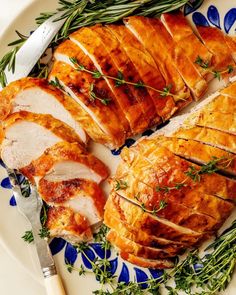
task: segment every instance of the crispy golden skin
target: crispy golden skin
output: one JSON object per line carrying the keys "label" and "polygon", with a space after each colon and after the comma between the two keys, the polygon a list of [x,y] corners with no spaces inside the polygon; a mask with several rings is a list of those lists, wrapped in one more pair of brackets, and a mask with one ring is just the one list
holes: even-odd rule
{"label": "crispy golden skin", "polygon": [[[161,32],[157,32],[156,28],[153,26],[154,22],[153,23],[151,19],[139,16],[133,16],[125,19],[125,25],[132,31],[130,32],[135,32],[135,36],[137,36],[144,46],[150,53],[154,59],[161,73],[165,80],[166,86],[171,85],[171,93],[176,94],[176,100],[180,99],[177,104],[180,108],[184,106],[191,101],[190,95],[189,91],[185,85],[180,75],[173,64],[173,61],[171,56],[171,52],[168,52],[164,43],[163,42]],[[155,40],[155,42],[152,41]]]}
{"label": "crispy golden skin", "polygon": [[26,121],[33,122],[42,126],[49,130],[59,137],[63,140],[64,140],[71,143],[75,142],[79,144],[81,147],[81,149],[84,149],[84,145],[80,138],[72,128],[66,124],[56,119],[50,115],[41,114],[37,114],[24,111],[19,111],[21,112],[14,113],[7,118],[3,123],[3,128],[7,128],[19,121]]}
{"label": "crispy golden skin", "polygon": [[173,137],[168,137],[160,136],[155,138],[158,144],[164,146],[177,155],[185,158],[199,164],[206,164],[214,159],[214,157],[217,159],[222,159],[216,164],[220,169],[225,172],[236,176],[236,155],[228,152],[219,148],[215,147],[193,140],[189,139],[189,140],[180,139]]}
{"label": "crispy golden skin", "polygon": [[[136,68],[139,73],[142,80],[144,84],[154,88],[162,92],[165,86],[165,82],[153,58],[150,54],[138,40],[125,26],[121,25],[111,25],[107,26],[107,27],[117,38]],[[152,98],[153,104],[155,105],[157,114],[161,117],[164,121],[170,118],[177,109],[174,102],[173,97],[169,96],[162,97],[159,92],[152,90],[154,89],[147,88],[148,92]]]}
{"label": "crispy golden skin", "polygon": [[97,183],[84,179],[74,179],[62,181],[53,182],[48,180],[44,178],[41,178],[38,184],[38,190],[41,196],[46,203],[53,203],[58,205],[62,204],[72,198],[76,196],[81,191],[92,198],[94,204],[98,211],[101,217],[104,213],[104,208],[106,201],[106,199],[102,190]]}
{"label": "crispy golden skin", "polygon": [[225,41],[224,34],[221,30],[215,27],[209,27],[197,26],[197,29],[203,42],[208,49],[213,55],[212,60],[212,66],[214,70],[221,71],[226,71],[223,76],[228,76],[233,75],[234,71],[232,73],[228,74],[227,72],[228,66],[235,66],[235,63],[232,57],[231,52]]}
{"label": "crispy golden skin", "polygon": [[78,213],[72,212],[74,211],[67,207],[58,206],[60,207],[50,207],[47,213],[47,220],[46,225],[50,232],[50,236],[59,236],[63,237],[66,236],[69,240],[73,241],[80,240],[87,241],[92,239],[92,232],[90,227],[85,217],[84,217]]}
{"label": "crispy golden skin", "polygon": [[[109,56],[108,51],[104,50],[103,40],[94,32],[94,28],[90,28],[86,27],[79,30],[70,35],[70,39],[80,43],[84,46],[91,56],[93,56],[96,61],[99,68],[103,74],[108,75],[112,77],[117,77],[119,70],[113,60]],[[135,134],[143,131],[148,125],[143,115],[140,104],[134,95],[130,91],[129,87],[126,85],[121,85],[118,87],[116,87],[116,82],[110,79],[106,79],[110,88],[115,96],[125,116],[129,122],[131,130]]]}
{"label": "crispy golden skin", "polygon": [[[123,113],[118,104],[115,97],[108,86],[104,78],[97,79],[92,77],[93,75],[83,71],[77,71],[70,66],[60,61],[56,61],[53,66],[51,73],[51,76],[55,76],[60,80],[77,95],[78,99],[93,113],[107,132],[111,136],[113,141],[117,142],[117,146],[121,146],[124,142],[126,134],[129,130],[129,125],[123,114]],[[85,66],[85,68],[91,71],[97,71],[91,59],[86,55],[83,52],[79,47],[70,40],[67,40],[59,46],[55,52],[55,58],[59,54],[67,56],[69,58],[76,58],[79,64]],[[93,91],[99,99],[91,99],[91,85],[93,85]],[[109,101],[105,106],[101,101],[101,99],[108,99]]]}
{"label": "crispy golden skin", "polygon": [[110,214],[117,216],[121,221],[126,223],[134,227],[138,230],[142,230],[149,235],[153,235],[157,237],[179,242],[191,245],[195,244],[205,236],[201,233],[199,233],[191,230],[184,227],[179,226],[165,220],[152,215],[145,212],[138,206],[122,198],[115,194],[114,194],[109,197],[105,207],[105,223],[106,221],[106,211],[110,211]]}
{"label": "crispy golden skin", "polygon": [[187,129],[181,128],[172,135],[178,138],[189,139],[193,139],[197,141],[221,148],[227,151],[234,153],[236,153],[236,136],[232,134],[230,134],[220,131],[205,127],[200,127],[196,126],[198,127],[186,128]]}
{"label": "crispy golden skin", "polygon": [[108,232],[108,233],[106,237],[108,241],[110,241],[115,247],[119,248],[121,252],[124,251],[128,253],[132,254],[136,256],[145,258],[150,259],[157,259],[170,258],[172,256],[176,256],[169,253],[162,249],[155,248],[143,246],[122,236],[114,230],[113,229]]}
{"label": "crispy golden skin", "polygon": [[109,174],[108,169],[103,162],[102,162],[97,158],[83,149],[78,144],[74,143],[71,144],[67,142],[61,142],[46,150],[42,156],[36,160],[32,161],[30,165],[21,169],[22,173],[30,179],[31,179],[35,176],[44,176],[52,168],[55,163],[62,161],[71,160],[85,165],[93,171],[99,175],[100,175],[103,180],[107,178]]}
{"label": "crispy golden skin", "polygon": [[190,25],[185,17],[182,12],[178,11],[173,13],[166,13],[161,16],[164,24],[167,28],[176,44],[182,48],[185,54],[191,61],[202,75],[207,79],[208,71],[196,63],[197,58],[201,56],[202,60],[210,66],[211,64],[212,54],[208,50],[197,37],[194,33]]}

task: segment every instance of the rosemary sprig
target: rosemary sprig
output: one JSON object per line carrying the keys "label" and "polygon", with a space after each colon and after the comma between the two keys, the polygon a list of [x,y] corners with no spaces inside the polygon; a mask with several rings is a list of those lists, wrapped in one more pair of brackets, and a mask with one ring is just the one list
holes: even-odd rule
{"label": "rosemary sprig", "polygon": [[222,75],[225,74],[229,74],[233,72],[235,68],[236,67],[232,65],[228,65],[226,69],[221,71],[219,71],[215,70],[210,67],[209,61],[205,61],[199,56],[198,56],[195,61],[196,65],[197,64],[204,69],[206,69],[209,73],[213,74],[214,78],[218,79],[220,81],[222,79]]}
{"label": "rosemary sprig", "polygon": [[[58,0],[59,7],[53,12],[42,12],[39,17],[36,18],[36,22],[39,26],[50,17],[60,11],[64,12],[62,16],[57,19],[66,19],[64,24],[49,46],[53,48],[60,42],[68,38],[69,34],[82,27],[102,23],[112,23],[118,21],[127,16],[132,15],[158,16],[162,13],[171,11],[179,8],[188,2],[188,0],[137,0],[133,1],[127,0],[107,0],[99,1],[95,0],[91,1],[85,0]],[[3,71],[7,68],[14,71],[15,63],[15,57],[17,52],[27,39],[27,37],[17,32],[19,39],[10,43],[9,46],[16,46],[3,56],[3,57],[0,61],[0,82],[2,86],[6,86],[6,77]]]}
{"label": "rosemary sprig", "polygon": [[[180,98],[174,94],[173,95],[170,91],[172,87],[173,86],[169,85],[163,88],[163,90],[160,90],[153,87],[145,84],[141,81],[136,82],[132,82],[125,80],[123,73],[120,71],[117,72],[117,76],[116,77],[103,74],[100,71],[96,70],[94,71],[90,70],[83,65],[79,63],[79,61],[74,57],[70,57],[70,60],[74,66],[77,71],[85,72],[91,75],[92,75],[93,78],[98,79],[102,78],[115,81],[115,87],[119,87],[123,85],[130,85],[135,87],[136,88],[145,88],[150,89],[160,94],[161,97],[172,96],[176,101],[179,100],[186,100],[182,98]],[[97,98],[94,93],[92,97],[92,98],[101,100],[104,104],[107,104],[107,99],[103,102],[101,98]],[[92,93],[90,89],[90,98]],[[92,85],[92,90],[93,88],[93,82]]]}

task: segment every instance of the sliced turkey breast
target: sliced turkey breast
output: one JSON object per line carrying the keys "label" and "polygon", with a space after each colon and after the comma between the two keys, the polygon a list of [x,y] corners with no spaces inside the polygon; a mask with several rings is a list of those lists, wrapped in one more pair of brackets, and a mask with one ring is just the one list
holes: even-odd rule
{"label": "sliced turkey breast", "polygon": [[[117,39],[106,27],[100,26],[95,26],[93,29],[96,33],[102,40],[103,44],[109,55],[109,56],[114,62],[117,68],[118,73],[122,73],[124,80],[129,82],[139,84],[137,83],[142,83],[142,78],[139,74],[134,65]],[[146,88],[144,87],[135,87],[135,85],[129,85],[127,84],[130,94],[131,95],[136,98],[139,103],[142,112],[146,123],[146,127],[155,125],[156,123],[160,123],[160,118],[157,114],[152,100]]]}
{"label": "sliced turkey breast", "polygon": [[101,77],[96,79],[93,74],[83,71],[77,71],[70,59],[75,59],[89,71],[96,72],[97,70],[89,57],[83,53],[79,46],[68,40],[60,45],[55,52],[54,56],[57,61],[55,62],[51,71],[50,78],[56,77],[64,87],[67,92],[89,113],[101,130],[115,141],[117,146],[121,146],[124,142],[126,134],[129,129],[129,125],[114,96],[108,86],[105,80]]}
{"label": "sliced turkey breast", "polygon": [[143,246],[135,242],[125,238],[118,233],[114,230],[110,230],[106,236],[107,240],[111,242],[115,247],[119,248],[121,252],[124,251],[133,255],[149,259],[158,259],[168,258],[176,256],[177,255],[171,254],[162,249],[160,249],[149,247]]}
{"label": "sliced turkey breast", "polygon": [[[224,96],[231,97],[235,99],[236,99],[236,82],[234,82],[230,84],[225,88],[221,90],[220,89],[220,94]],[[223,107],[225,106],[220,106]]]}
{"label": "sliced turkey breast", "polygon": [[39,114],[48,114],[61,121],[73,128],[77,134],[81,139],[82,143],[87,141],[86,135],[80,124],[80,119],[81,111],[78,105],[70,97],[66,96],[63,92],[49,84],[45,79],[31,78],[24,78],[11,83],[0,92],[0,119],[4,120],[9,114],[21,111],[26,111]]}
{"label": "sliced turkey breast", "polygon": [[[125,24],[127,27],[144,46],[151,54],[160,70],[160,71],[164,78],[166,83],[166,86],[171,85],[171,93],[176,94],[175,99],[180,100],[177,104],[181,107],[185,106],[191,100],[189,91],[185,85],[180,75],[173,64],[173,60],[171,56],[171,51],[168,51],[165,44],[163,42],[165,35],[165,31],[164,33],[157,31],[154,25],[155,23],[151,19],[139,16],[127,17],[129,18],[124,19]],[[168,39],[168,41],[172,41]],[[152,41],[155,40],[155,42]]]}
{"label": "sliced turkey breast", "polygon": [[124,251],[125,252],[120,252],[120,257],[125,260],[131,263],[139,266],[145,268],[154,269],[158,269],[173,268],[175,263],[168,259],[147,259],[133,255]]}
{"label": "sliced turkey breast", "polygon": [[[236,72],[234,71],[235,63],[232,57],[231,52],[225,41],[224,34],[221,30],[215,27],[211,27],[197,26],[197,29],[200,36],[203,42],[208,49],[213,55],[212,60],[212,66],[213,70],[219,71],[223,71],[222,75],[223,77],[227,77],[232,75]],[[233,71],[229,72],[229,70],[228,72],[229,66],[233,67]]]}
{"label": "sliced turkey breast", "polygon": [[98,183],[107,178],[109,173],[107,167],[97,158],[83,149],[76,143],[61,142],[49,148],[37,159],[31,162],[28,166],[21,168],[22,173],[30,179],[34,177],[44,177],[44,179],[51,182],[66,181],[72,179],[87,179],[92,181]]}
{"label": "sliced turkey breast", "polygon": [[131,130],[135,134],[142,132],[148,125],[142,111],[139,103],[135,96],[131,93],[130,88],[125,84],[119,85],[119,87],[115,86],[118,84],[114,80],[106,78],[107,76],[116,77],[118,76],[119,70],[113,60],[109,55],[109,51],[104,46],[102,38],[99,37],[97,33],[95,33],[93,28],[84,27],[70,35],[70,40],[79,46],[84,52],[84,53],[90,57],[98,71],[103,74],[106,81],[114,95],[130,125]]}
{"label": "sliced turkey breast", "polygon": [[212,54],[208,50],[202,43],[194,33],[190,25],[185,17],[182,12],[178,11],[173,13],[166,13],[161,15],[161,19],[166,28],[179,47],[180,45],[185,54],[191,61],[195,66],[204,78],[208,79],[209,74],[209,70],[202,67],[198,64],[196,62],[199,56],[203,60],[204,64],[211,66]]}
{"label": "sliced turkey breast", "polygon": [[114,214],[112,214],[107,210],[105,211],[104,220],[105,224],[110,228],[115,230],[117,232],[122,236],[139,244],[148,247],[157,248],[162,249],[174,255],[183,251],[186,246],[182,243],[161,238],[159,238],[153,235],[149,235],[145,232],[139,229],[140,230],[138,230],[132,226],[120,220],[118,216],[114,216]]}
{"label": "sliced turkey breast", "polygon": [[229,97],[222,96],[218,96],[218,97],[208,104],[198,112],[194,113],[188,117],[184,123],[188,126],[195,125],[203,127],[207,127],[221,131],[231,134],[236,135],[236,118],[235,114],[236,104],[236,99]]}
{"label": "sliced turkey breast", "polygon": [[158,144],[164,146],[177,155],[185,158],[196,163],[196,164],[205,165],[213,160],[217,160],[217,166],[221,171],[231,175],[236,176],[236,155],[228,152],[224,150],[193,140],[188,140],[180,139],[173,137],[167,137],[161,136],[159,137],[154,137]]}
{"label": "sliced turkey breast", "polygon": [[196,126],[198,127],[186,128],[180,128],[172,135],[178,138],[187,139],[193,139],[196,141],[208,144],[209,145],[220,148],[235,154],[236,152],[236,137],[235,135],[205,127],[200,127]]}
{"label": "sliced turkey breast", "polygon": [[154,106],[155,104],[157,114],[161,117],[164,121],[170,118],[177,109],[175,105],[175,102],[172,96],[162,96],[161,93],[165,87],[165,82],[153,58],[150,54],[139,41],[125,26],[121,25],[110,25],[106,27],[117,37],[117,38],[133,63],[141,78],[144,84],[149,86],[153,88],[147,88],[147,90],[152,99]]}
{"label": "sliced turkey breast", "polygon": [[45,178],[41,178],[38,184],[38,191],[43,200],[48,204],[53,206],[57,206],[70,207],[74,212],[79,213],[84,216],[88,220],[89,224],[95,224],[103,220],[103,216],[106,199],[103,192],[97,183],[83,179],[74,179],[62,181],[52,182],[54,181],[49,181]]}
{"label": "sliced turkey breast", "polygon": [[138,230],[143,230],[146,234],[155,236],[159,238],[162,238],[183,243],[190,245],[195,244],[206,235],[175,224],[167,220],[147,213],[143,211],[140,207],[113,193],[109,197],[105,207],[105,212],[108,211],[115,216],[117,216],[124,222],[134,227]]}
{"label": "sliced turkey breast", "polygon": [[37,114],[22,111],[11,115],[4,122],[3,136],[1,146],[1,157],[6,165],[11,168],[19,169],[30,164],[34,160],[41,156],[46,149],[61,141],[65,140],[71,142],[81,142],[80,137],[76,134],[74,130],[67,125],[49,115]]}
{"label": "sliced turkey breast", "polygon": [[177,70],[183,79],[184,81],[191,91],[196,100],[200,99],[205,93],[208,87],[206,80],[203,78],[193,63],[188,57],[185,53],[181,46],[180,46],[172,40],[171,36],[165,28],[163,24],[160,20],[156,19],[151,19],[150,22],[157,32],[159,37],[159,42],[164,44],[166,51],[171,53],[171,57]]}
{"label": "sliced turkey breast", "polygon": [[50,232],[50,237],[60,237],[65,238],[68,242],[76,243],[88,241],[92,239],[92,232],[90,226],[88,222],[84,216],[74,212],[74,211],[69,208],[64,207],[60,206],[61,207],[50,207],[47,213],[47,221],[46,225]]}

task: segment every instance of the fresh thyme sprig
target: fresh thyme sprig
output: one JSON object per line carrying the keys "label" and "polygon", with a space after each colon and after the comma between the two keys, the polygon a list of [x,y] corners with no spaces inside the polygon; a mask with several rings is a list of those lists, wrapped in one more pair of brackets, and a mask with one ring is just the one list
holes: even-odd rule
{"label": "fresh thyme sprig", "polygon": [[159,201],[159,205],[157,206],[153,206],[155,207],[151,210],[148,209],[146,205],[142,202],[141,203],[140,196],[141,195],[138,195],[134,196],[134,200],[135,198],[140,204],[140,206],[144,213],[145,212],[156,216],[158,212],[164,209],[168,206],[168,202],[167,201],[163,199]]}
{"label": "fresh thyme sprig", "polygon": [[91,83],[90,86],[89,92],[89,96],[91,101],[99,100],[102,104],[107,105],[109,104],[110,100],[109,98],[102,98],[98,97],[94,91],[94,83]]}
{"label": "fresh thyme sprig", "polygon": [[[102,78],[115,81],[115,87],[119,87],[123,85],[130,85],[136,88],[143,88],[150,89],[160,94],[160,96],[164,97],[168,96],[172,96],[176,101],[181,100],[186,100],[182,98],[181,98],[176,95],[171,93],[170,91],[172,87],[173,86],[169,85],[163,88],[163,90],[158,89],[153,87],[149,85],[144,84],[142,81],[134,82],[129,81],[125,80],[123,73],[120,71],[117,72],[117,76],[116,77],[108,75],[106,75],[97,70],[94,71],[90,70],[83,65],[79,63],[79,61],[74,57],[70,57],[70,60],[74,66],[77,71],[85,72],[91,75],[92,75],[93,78],[98,79]],[[103,100],[101,99],[99,98],[99,100]]]}
{"label": "fresh thyme sprig", "polygon": [[121,189],[125,189],[128,188],[128,183],[126,181],[122,180],[117,180],[116,178],[115,183],[116,181],[115,186],[115,191],[117,191]]}
{"label": "fresh thyme sprig", "polygon": [[222,157],[218,158],[214,156],[212,156],[212,160],[207,163],[204,165],[202,165],[200,169],[195,168],[197,167],[191,166],[190,166],[188,170],[184,173],[189,177],[195,182],[200,182],[201,178],[201,175],[206,174],[212,174],[218,171],[222,168],[228,168],[232,161],[232,159],[227,159],[226,157]]}
{"label": "fresh thyme sprig", "polygon": [[214,78],[216,78],[220,81],[222,79],[222,75],[225,74],[229,74],[233,72],[235,68],[236,67],[232,65],[228,65],[226,69],[221,71],[218,71],[211,68],[210,65],[209,61],[205,61],[199,56],[196,57],[195,63],[197,64],[202,68],[206,70],[210,73],[213,74]]}
{"label": "fresh thyme sprig", "polygon": [[184,182],[186,181],[180,183],[176,183],[172,186],[156,186],[155,190],[157,191],[155,192],[161,192],[168,193],[173,190],[180,190],[182,188],[187,186],[188,185]]}
{"label": "fresh thyme sprig", "polygon": [[63,85],[62,85],[57,77],[55,77],[54,80],[49,81],[49,84],[53,86],[62,90],[63,92],[64,90],[64,89]]}
{"label": "fresh thyme sprig", "polygon": [[[49,47],[55,47],[59,42],[68,38],[69,34],[82,27],[102,23],[111,23],[116,22],[127,16],[131,15],[158,16],[162,13],[171,11],[179,8],[188,2],[188,0],[137,0],[133,1],[127,0],[107,0],[101,1],[95,0],[91,1],[85,0],[58,0],[59,7],[53,12],[42,12],[39,17],[36,18],[36,23],[39,25],[58,12],[64,12],[62,16],[57,19],[65,19],[65,22],[61,29],[50,44]],[[9,46],[16,46],[4,55],[0,62],[0,82],[2,86],[6,86],[6,77],[3,71],[7,68],[14,71],[15,63],[15,57],[17,52],[27,39],[27,37],[17,32],[19,39],[10,43]],[[44,69],[43,73],[46,74],[47,69]],[[42,76],[42,68],[39,72]],[[37,69],[33,71],[36,72]]]}

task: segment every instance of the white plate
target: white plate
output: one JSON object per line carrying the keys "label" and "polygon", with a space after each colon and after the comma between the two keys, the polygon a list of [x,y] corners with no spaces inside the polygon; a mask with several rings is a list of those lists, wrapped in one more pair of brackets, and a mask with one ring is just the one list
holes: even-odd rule
{"label": "white plate", "polygon": [[[18,212],[15,206],[10,206],[9,203],[12,195],[11,190],[6,188],[7,184],[6,173],[2,166],[0,169],[0,194],[1,198],[0,203],[0,242],[10,254],[22,263],[27,271],[42,283],[42,278],[35,251],[33,246],[25,243],[21,238],[26,229],[30,228],[28,223]],[[6,45],[11,41],[16,40],[15,29],[19,30],[21,33],[26,34],[35,28],[35,24],[34,19],[40,12],[54,10],[57,6],[57,0],[41,0],[35,1],[25,0],[29,5],[18,15],[5,31],[0,40],[0,57],[6,50]],[[100,288],[93,275],[84,277],[79,277],[77,273],[70,274],[66,269],[64,262],[65,255],[73,260],[73,252],[69,246],[64,246],[63,250],[54,256],[59,270],[63,278],[69,295],[87,295],[92,294],[92,291]],[[203,15],[195,14],[195,19],[207,21],[211,25],[219,25],[223,29],[228,29],[231,20],[232,23],[229,33],[235,33],[235,24],[232,18],[236,17],[232,14],[231,18],[226,19],[225,16],[232,8],[236,7],[236,1],[224,1],[220,0],[214,1],[210,1],[206,0],[202,6],[198,9]],[[112,254],[112,259],[114,263],[118,262],[117,274],[127,278],[129,274],[133,276],[132,273],[141,277],[143,281],[145,273],[150,275],[149,270],[135,268],[129,264],[122,261],[116,258],[115,254]],[[97,156],[109,166],[114,173],[119,157],[111,155],[111,152],[99,145],[94,145],[92,148]],[[236,293],[236,280],[234,279],[233,283],[224,294],[230,294],[232,295]],[[219,13],[219,24],[217,20],[217,10]],[[76,261],[80,265],[80,256]],[[15,4],[18,3],[18,0],[14,0]],[[188,17],[192,20],[192,14]]]}

